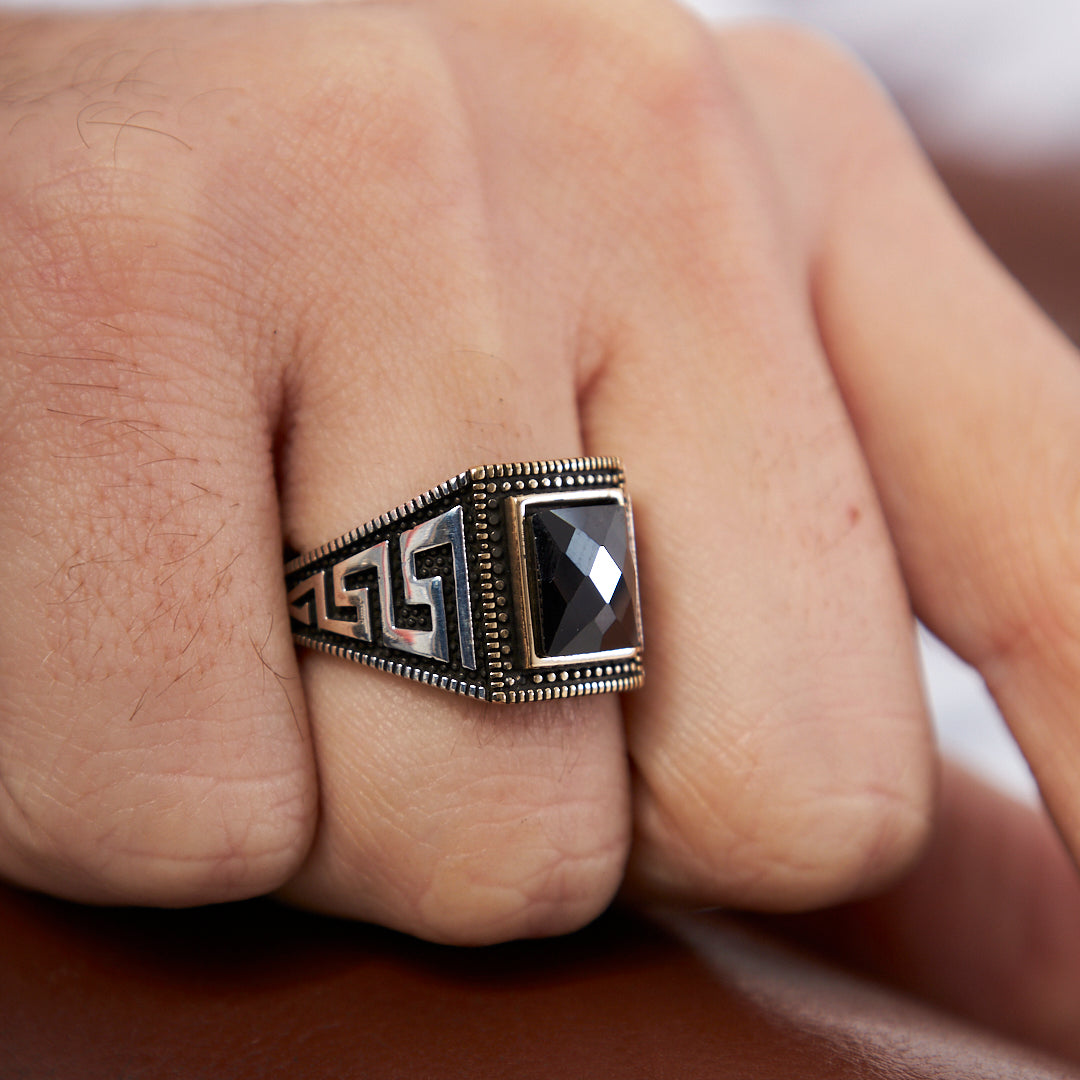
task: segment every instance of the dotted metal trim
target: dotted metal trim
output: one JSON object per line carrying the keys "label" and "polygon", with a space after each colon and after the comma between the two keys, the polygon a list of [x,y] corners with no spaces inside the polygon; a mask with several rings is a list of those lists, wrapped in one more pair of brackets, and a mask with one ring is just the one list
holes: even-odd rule
{"label": "dotted metal trim", "polygon": [[[459,505],[463,510],[477,670],[403,653],[377,642],[367,643],[293,620],[293,636],[299,644],[444,690],[495,703],[521,703],[633,690],[643,683],[644,673],[641,645],[633,656],[606,663],[601,659],[585,664],[568,661],[566,665],[531,669],[525,662],[511,576],[505,507],[508,497],[530,494],[601,491],[624,487],[622,464],[614,457],[586,457],[569,459],[485,465],[469,469],[341,536],[286,562],[285,575],[290,585],[384,539],[391,539],[429,518]],[[402,602],[400,581],[394,586],[395,607]]]}

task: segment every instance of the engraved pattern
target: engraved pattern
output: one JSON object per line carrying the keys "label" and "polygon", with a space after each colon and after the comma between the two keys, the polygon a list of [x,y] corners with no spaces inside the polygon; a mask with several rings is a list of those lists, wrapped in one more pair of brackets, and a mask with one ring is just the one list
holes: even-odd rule
{"label": "engraved pattern", "polygon": [[[479,466],[464,472],[318,548],[290,560],[285,567],[288,600],[296,642],[426,684],[492,702],[526,702],[634,689],[643,681],[642,647],[606,662],[602,656],[584,663],[534,665],[524,642],[523,619],[511,570],[518,556],[507,516],[511,498],[528,495],[564,498],[573,492],[603,500],[623,491],[624,477],[620,462],[611,456]],[[378,617],[372,617],[373,590],[378,592]]]}
{"label": "engraved pattern", "polygon": [[[331,634],[373,642],[368,587],[348,589],[345,578],[369,568],[377,573],[382,643],[390,648],[443,662],[450,661],[449,639],[441,576],[423,577],[416,572],[417,555],[438,546],[451,546],[462,667],[475,669],[476,665],[472,636],[472,616],[467,571],[462,509],[456,506],[401,533],[399,538],[404,601],[410,607],[428,607],[430,630],[398,625],[394,610],[394,584],[389,541],[385,539],[303,578],[287,592],[291,618],[306,626]],[[326,576],[332,577],[334,602],[337,607],[354,607],[356,619],[342,619],[330,614],[326,602]],[[314,599],[315,619],[311,620],[309,597]]]}

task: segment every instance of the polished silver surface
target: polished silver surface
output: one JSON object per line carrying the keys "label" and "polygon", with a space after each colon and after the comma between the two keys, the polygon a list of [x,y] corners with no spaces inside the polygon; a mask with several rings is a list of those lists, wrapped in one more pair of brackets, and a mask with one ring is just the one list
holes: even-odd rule
{"label": "polished silver surface", "polygon": [[291,617],[306,625],[312,625],[307,604],[298,603],[310,594],[314,595],[316,625],[319,629],[364,641],[371,641],[370,620],[367,588],[346,591],[341,581],[348,569],[341,566],[334,568],[333,579],[334,601],[338,607],[354,607],[357,613],[356,620],[337,619],[328,614],[326,599],[326,582],[324,572],[319,571],[300,581],[289,590],[287,597]]}
{"label": "polished silver surface", "polygon": [[366,586],[354,589],[346,588],[344,581],[345,577],[356,569],[352,564],[352,559],[335,565],[332,571],[334,603],[341,608],[347,608],[351,606],[355,609],[357,616],[354,633],[358,639],[368,641],[372,639],[370,612],[369,590]]}
{"label": "polished silver surface", "polygon": [[428,604],[431,610],[433,628],[429,645],[431,651],[424,653],[418,645],[407,650],[418,654],[444,660],[450,659],[442,577],[417,578],[415,567],[416,555],[444,544],[451,546],[458,632],[462,667],[475,670],[476,662],[472,628],[472,610],[467,568],[462,507],[458,506],[401,534],[400,542],[406,604]]}
{"label": "polished silver surface", "polygon": [[410,654],[445,662],[451,658],[442,577],[419,577],[416,570],[416,557],[428,550],[448,544],[451,548],[462,667],[476,669],[476,662],[462,508],[456,507],[401,533],[399,540],[405,605],[428,607],[432,629],[421,630],[397,625],[394,609],[392,573],[389,541],[385,540],[332,564],[333,599],[337,608],[354,608],[357,618],[348,620],[332,617],[327,610],[325,569],[296,583],[287,595],[291,616],[306,625],[311,625],[308,604],[298,603],[313,593],[317,629],[363,641],[372,642],[368,587],[346,588],[345,578],[364,569],[377,570],[382,639],[385,646]]}
{"label": "polished silver surface", "polygon": [[370,568],[376,569],[378,576],[382,638],[387,646],[418,655],[430,656],[431,632],[427,633],[398,628],[395,624],[389,542],[383,541],[359,553],[348,560],[349,572]]}
{"label": "polished silver surface", "polygon": [[[477,465],[312,550],[287,560],[284,579],[296,643],[452,692],[496,703],[532,702],[636,689],[644,678],[632,524],[621,464],[613,456]],[[604,533],[580,523],[561,543],[550,531],[542,551],[533,535],[542,517],[546,530],[558,521],[597,521],[596,515],[558,514],[558,507],[613,505],[623,508],[627,542],[625,557],[611,517]],[[544,652],[606,642],[619,648],[544,656]],[[597,558],[590,563],[579,543],[595,543]],[[379,590],[378,617],[373,611],[373,589]],[[571,565],[547,562],[551,552]],[[542,553],[545,574],[536,573]]]}

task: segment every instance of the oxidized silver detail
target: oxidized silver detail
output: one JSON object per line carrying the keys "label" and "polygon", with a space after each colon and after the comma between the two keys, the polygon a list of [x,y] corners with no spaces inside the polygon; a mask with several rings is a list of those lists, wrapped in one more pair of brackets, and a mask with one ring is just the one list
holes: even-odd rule
{"label": "oxidized silver detail", "polygon": [[[288,604],[296,642],[446,690],[496,702],[518,702],[633,689],[643,680],[643,655],[630,504],[624,492],[622,468],[615,458],[581,458],[477,467],[460,474],[321,547],[289,561],[285,566]],[[563,613],[553,638],[540,630],[541,589],[548,615]],[[538,560],[553,553],[556,560],[552,577],[539,577]],[[543,550],[524,520],[544,522]],[[373,590],[378,591],[378,620],[372,620]],[[598,649],[577,652],[578,642]]]}
{"label": "oxidized silver detail", "polygon": [[287,596],[291,616],[306,626],[312,625],[308,606],[297,603],[312,593],[315,603],[315,627],[326,632],[372,642],[368,587],[349,589],[344,579],[368,568],[377,571],[382,640],[390,648],[446,663],[450,656],[442,577],[420,577],[416,571],[416,557],[425,551],[448,543],[451,547],[462,667],[476,669],[462,511],[459,505],[400,534],[400,553],[405,603],[410,606],[427,606],[432,627],[429,631],[397,626],[393,606],[393,587],[389,540],[384,540],[331,565],[334,603],[338,608],[354,608],[356,619],[342,619],[330,615],[326,605],[325,570],[304,578],[290,589]]}

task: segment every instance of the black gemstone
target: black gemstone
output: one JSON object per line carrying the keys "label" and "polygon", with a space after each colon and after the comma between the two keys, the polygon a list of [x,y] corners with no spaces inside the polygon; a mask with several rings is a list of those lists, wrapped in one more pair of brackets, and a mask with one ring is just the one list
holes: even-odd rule
{"label": "black gemstone", "polygon": [[526,511],[526,538],[531,547],[531,571],[534,576],[538,622],[535,635],[537,652],[547,658],[606,652],[634,647],[638,644],[633,553],[629,549],[628,513],[623,505],[611,500],[595,503],[530,506]]}

